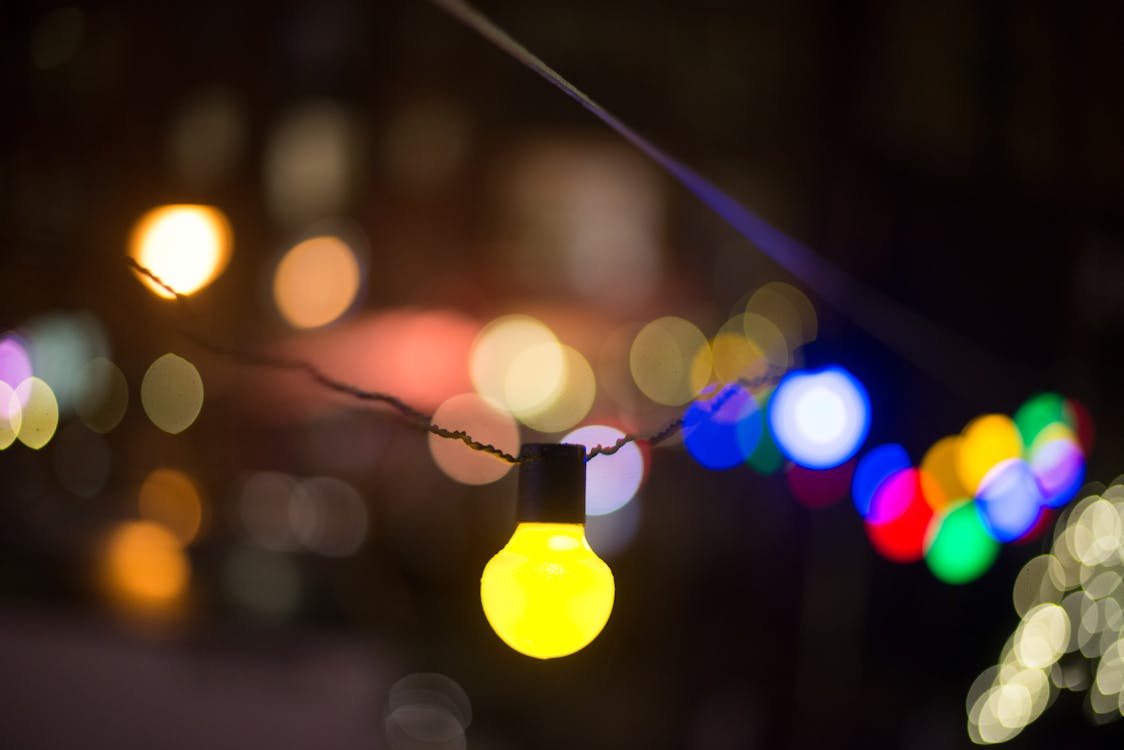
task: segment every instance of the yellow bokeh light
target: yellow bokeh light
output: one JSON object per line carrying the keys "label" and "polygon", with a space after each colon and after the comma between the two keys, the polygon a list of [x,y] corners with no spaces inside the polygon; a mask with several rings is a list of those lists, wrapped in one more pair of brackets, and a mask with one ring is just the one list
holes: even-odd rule
{"label": "yellow bokeh light", "polygon": [[925,493],[925,499],[934,510],[940,510],[954,503],[968,499],[972,496],[960,480],[957,468],[961,441],[960,435],[943,437],[932,445],[922,458],[921,471],[934,482],[939,491]]}
{"label": "yellow bokeh light", "polygon": [[317,236],[301,242],[285,253],[277,267],[273,281],[274,300],[283,318],[292,326],[303,329],[320,327],[335,321],[352,306],[360,289],[361,281],[361,268],[354,249],[337,236]]}
{"label": "yellow bokeh light", "polygon": [[198,488],[189,476],[175,469],[161,468],[153,471],[145,478],[138,492],[138,508],[141,518],[161,524],[175,534],[181,544],[189,544],[199,532],[203,515],[202,499]]}
{"label": "yellow bokeh light", "polygon": [[38,377],[31,377],[26,379],[15,388],[9,401],[8,413],[12,414],[18,411],[21,417],[17,435],[18,441],[31,448],[37,450],[45,446],[55,434],[59,419],[59,410],[57,401],[53,391],[47,383]]}
{"label": "yellow bokeh light", "polygon": [[[520,447],[519,429],[510,415],[493,407],[487,400],[475,394],[460,394],[445,401],[433,414],[432,421],[452,430],[464,430],[482,442],[492,445],[512,455],[518,455]],[[464,484],[477,485],[494,482],[507,474],[513,465],[487,454],[472,449],[460,441],[447,439],[431,434],[429,438],[429,449],[434,460],[442,471],[451,478]]]}
{"label": "yellow bokeh light", "polygon": [[629,363],[633,378],[640,390],[654,402],[671,406],[682,405],[695,398],[709,382],[713,360],[710,345],[698,327],[684,319],[673,316],[666,316],[653,321],[642,328],[633,341],[630,351]]}
{"label": "yellow bokeh light", "polygon": [[0,450],[7,449],[16,439],[22,423],[22,404],[14,395],[14,389],[6,382],[0,379]]}
{"label": "yellow bokeh light", "polygon": [[783,336],[790,350],[815,339],[818,333],[818,323],[815,308],[805,294],[795,287],[783,282],[775,281],[763,285],[752,294],[746,305],[746,312],[759,315],[771,321]]}
{"label": "yellow bokeh light", "polygon": [[146,372],[141,385],[141,403],[148,417],[159,429],[172,434],[177,434],[185,430],[194,422],[201,410],[204,399],[203,383],[199,372],[189,361],[169,352],[155,360]]}
{"label": "yellow bokeh light", "polygon": [[520,653],[542,659],[565,656],[584,648],[600,633],[610,616],[614,598],[614,581],[610,569],[589,547],[582,524],[540,523],[520,523],[505,547],[490,560],[484,570],[481,581],[481,600],[488,622],[503,641]]}
{"label": "yellow bokeh light", "polygon": [[[130,256],[181,295],[190,295],[208,285],[224,270],[230,259],[232,236],[230,225],[223,213],[213,206],[180,204],[158,207],[142,215],[134,227],[130,242]],[[169,298],[174,296],[147,277],[140,275],[141,280],[158,296]]]}
{"label": "yellow bokeh light", "polygon": [[[498,408],[513,411],[508,399],[509,392],[515,396],[524,410],[532,409],[536,404],[545,402],[559,390],[564,375],[562,351],[553,332],[540,321],[525,315],[508,315],[496,319],[486,325],[473,343],[470,356],[470,373],[473,385],[478,393]],[[525,357],[516,373],[511,373],[513,364],[526,352],[536,347],[543,347],[539,350],[547,362],[537,362]]]}
{"label": "yellow bokeh light", "polygon": [[111,534],[105,546],[103,562],[104,582],[111,596],[123,605],[144,609],[165,607],[174,603],[184,594],[190,578],[190,566],[175,535],[162,525],[147,521],[135,521],[122,524]]}
{"label": "yellow bokeh light", "polygon": [[594,402],[596,394],[596,380],[593,370],[584,356],[571,347],[562,346],[564,380],[558,391],[546,406],[532,413],[515,413],[522,423],[535,430],[546,433],[561,432],[569,429],[580,422],[589,412]]}
{"label": "yellow bokeh light", "polygon": [[522,351],[511,361],[506,374],[504,388],[505,402],[509,410],[520,419],[542,413],[558,400],[566,383],[567,375],[567,357],[563,346],[556,341],[537,344]]}
{"label": "yellow bokeh light", "polygon": [[103,357],[96,357],[78,371],[74,385],[74,408],[81,420],[92,430],[99,433],[107,433],[119,424],[127,408],[128,400],[128,386],[124,374],[113,362]]}
{"label": "yellow bokeh light", "polygon": [[956,473],[961,483],[968,492],[974,495],[989,472],[1001,462],[1022,455],[1022,442],[1017,427],[1009,417],[999,414],[991,414],[976,418],[966,426],[962,432],[956,463]]}
{"label": "yellow bokeh light", "polygon": [[[710,351],[714,376],[720,383],[732,383],[744,378],[752,378],[762,374],[768,369],[768,362],[756,343],[745,336],[742,316],[738,316],[722,326],[711,342]],[[696,357],[705,357],[707,353],[703,349]]]}

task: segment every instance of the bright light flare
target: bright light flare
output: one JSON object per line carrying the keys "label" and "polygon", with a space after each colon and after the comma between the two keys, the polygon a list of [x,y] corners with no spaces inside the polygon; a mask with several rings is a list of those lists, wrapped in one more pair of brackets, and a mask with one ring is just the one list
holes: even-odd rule
{"label": "bright light flare", "polygon": [[[130,256],[181,295],[190,295],[210,284],[222,273],[229,261],[232,247],[232,230],[224,214],[214,206],[181,204],[157,207],[142,215],[135,225],[130,240]],[[138,278],[158,296],[169,299],[174,296],[147,277],[138,273]]]}

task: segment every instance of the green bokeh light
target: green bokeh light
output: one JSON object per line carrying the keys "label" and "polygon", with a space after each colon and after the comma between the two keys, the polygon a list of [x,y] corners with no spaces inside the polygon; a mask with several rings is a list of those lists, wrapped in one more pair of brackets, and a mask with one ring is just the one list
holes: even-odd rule
{"label": "green bokeh light", "polygon": [[985,572],[993,563],[998,553],[999,543],[989,535],[977,510],[974,502],[964,502],[948,511],[939,522],[939,526],[925,554],[926,563],[937,578],[948,584],[963,584],[973,581]]}
{"label": "green bokeh light", "polygon": [[1041,432],[1052,424],[1061,423],[1073,428],[1074,421],[1064,398],[1057,393],[1045,392],[1036,395],[1027,400],[1018,410],[1014,416],[1014,421],[1022,438],[1024,446],[1029,448]]}

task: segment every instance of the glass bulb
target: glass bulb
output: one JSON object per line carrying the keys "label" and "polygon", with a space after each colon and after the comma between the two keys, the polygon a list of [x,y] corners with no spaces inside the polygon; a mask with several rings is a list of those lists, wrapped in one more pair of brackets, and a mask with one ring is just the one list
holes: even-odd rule
{"label": "glass bulb", "polygon": [[519,524],[508,543],[486,565],[481,578],[481,598],[484,612],[491,626],[503,641],[520,653],[542,659],[566,656],[584,648],[600,633],[611,613],[614,597],[614,579],[608,565],[593,552],[585,537],[583,524],[526,522]]}

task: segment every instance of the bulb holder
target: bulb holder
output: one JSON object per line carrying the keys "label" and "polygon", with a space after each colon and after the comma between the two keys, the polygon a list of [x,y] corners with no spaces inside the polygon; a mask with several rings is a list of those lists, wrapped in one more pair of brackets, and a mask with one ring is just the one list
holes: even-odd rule
{"label": "bulb holder", "polygon": [[521,462],[519,466],[517,518],[518,522],[570,523],[585,524],[585,498],[586,480],[585,449],[583,445],[531,443],[523,446],[520,456]]}

